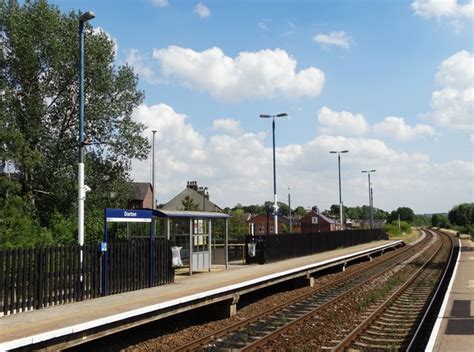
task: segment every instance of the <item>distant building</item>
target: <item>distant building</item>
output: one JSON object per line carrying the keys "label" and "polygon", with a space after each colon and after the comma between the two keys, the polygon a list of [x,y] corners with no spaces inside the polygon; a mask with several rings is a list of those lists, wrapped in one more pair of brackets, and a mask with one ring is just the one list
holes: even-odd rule
{"label": "distant building", "polygon": [[153,189],[151,183],[132,182],[131,187],[131,195],[127,206],[129,209],[146,208],[153,208]]}
{"label": "distant building", "polygon": [[192,210],[196,211],[219,212],[224,212],[221,208],[209,200],[209,193],[207,187],[199,187],[196,181],[188,181],[185,189],[165,204],[159,207],[160,209],[169,210]]}
{"label": "distant building", "polygon": [[[247,220],[248,228],[248,233],[251,234],[258,235],[275,234],[274,215],[260,214],[250,216]],[[289,218],[286,216],[278,216],[278,234],[288,233],[289,229]],[[301,223],[299,217],[292,217],[292,233],[300,233],[301,227]]]}
{"label": "distant building", "polygon": [[302,217],[301,222],[301,233],[314,233],[321,232],[336,231],[340,230],[340,224],[336,222],[336,220],[328,217],[320,213],[317,207],[313,207],[306,215]]}

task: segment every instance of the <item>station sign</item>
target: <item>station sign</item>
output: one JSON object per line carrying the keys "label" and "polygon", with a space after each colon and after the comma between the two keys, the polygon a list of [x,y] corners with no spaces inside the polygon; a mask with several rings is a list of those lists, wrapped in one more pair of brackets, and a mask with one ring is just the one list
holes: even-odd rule
{"label": "station sign", "polygon": [[152,210],[130,209],[116,209],[107,208],[105,211],[105,217],[107,222],[151,222],[153,213],[152,214]]}

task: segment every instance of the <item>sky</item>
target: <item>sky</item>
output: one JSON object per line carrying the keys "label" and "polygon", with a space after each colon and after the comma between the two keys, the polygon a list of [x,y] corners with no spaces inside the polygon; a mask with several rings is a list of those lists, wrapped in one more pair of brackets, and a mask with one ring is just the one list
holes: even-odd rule
{"label": "sky", "polygon": [[[97,17],[89,22],[95,29],[105,31],[116,44],[116,66],[129,64],[140,78],[139,86],[145,93],[144,102],[133,111],[133,119],[146,125],[143,135],[151,140],[153,130],[157,130],[155,141],[156,202],[165,203],[185,188],[187,181],[197,181],[199,185],[208,187],[210,199],[221,207],[258,204],[273,200],[272,119],[262,119],[258,115],[288,113],[287,117],[275,118],[277,200],[286,202],[290,191],[292,206],[328,208],[339,201],[337,156],[328,151],[350,150],[341,159],[342,200],[347,207],[368,204],[368,177],[361,170],[376,170],[371,176],[374,206],[389,211],[406,205],[419,214],[449,211],[456,204],[474,201],[474,0],[272,0],[179,1],[175,0],[51,0],[63,11],[93,11]],[[151,181],[151,152],[148,160],[132,162],[132,178],[136,181]]]}

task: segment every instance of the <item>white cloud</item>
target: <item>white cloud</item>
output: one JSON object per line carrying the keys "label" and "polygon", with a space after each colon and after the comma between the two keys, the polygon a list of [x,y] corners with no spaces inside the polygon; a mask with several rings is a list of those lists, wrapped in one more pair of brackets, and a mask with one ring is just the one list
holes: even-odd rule
{"label": "white cloud", "polygon": [[363,135],[369,130],[369,126],[362,114],[352,114],[351,112],[343,111],[339,112],[333,111],[324,105],[317,113],[319,121],[321,125],[319,133],[333,135]]}
{"label": "white cloud", "polygon": [[160,7],[164,7],[168,6],[168,0],[152,0],[152,3],[157,6]]}
{"label": "white cloud", "polygon": [[265,18],[261,20],[258,24],[259,28],[263,30],[268,30],[268,26],[271,22],[271,19],[267,18]]}
{"label": "white cloud", "polygon": [[231,119],[218,119],[213,121],[213,129],[217,131],[220,131],[228,133],[232,135],[238,135],[242,133],[242,130],[239,121]]}
{"label": "white cloud", "polygon": [[431,112],[424,115],[425,118],[431,120],[438,126],[468,131],[474,131],[474,55],[466,51],[460,51],[442,62],[436,76],[436,80],[442,89],[432,93],[431,102]]}
{"label": "white cloud", "polygon": [[140,76],[140,78],[150,83],[155,83],[156,81],[155,75],[153,69],[145,62],[145,60],[137,49],[129,49],[126,61],[129,65],[133,67],[135,72]]}
{"label": "white cloud", "polygon": [[[341,159],[343,202],[349,206],[367,204],[367,177],[359,171],[369,168],[377,170],[372,179],[374,186],[374,206],[391,211],[400,206],[409,206],[417,212],[433,212],[448,211],[453,205],[473,199],[467,190],[472,190],[474,185],[472,177],[474,166],[472,161],[455,160],[440,164],[432,163],[426,154],[410,153],[392,149],[379,139],[352,138],[327,136],[319,136],[313,139],[296,144],[276,147],[277,175],[277,190],[280,199],[284,201],[289,184],[291,188],[293,204],[305,206],[318,205],[322,210],[338,202],[337,161],[328,151],[335,149],[347,149],[351,151]],[[205,138],[193,128],[190,118],[165,104],[149,106],[143,104],[134,111],[133,118],[146,124],[145,136],[151,138],[151,129],[157,129],[155,159],[158,200],[162,204],[183,190],[187,180],[197,180],[199,184],[209,187],[211,200],[223,207],[238,204],[261,204],[273,197],[272,158],[272,149],[268,133],[249,133],[243,130],[236,121],[220,119],[213,123],[217,133]],[[150,181],[150,160],[141,162],[134,161],[132,165],[132,177],[138,181]],[[225,128],[229,128],[230,133],[226,133]]]}
{"label": "white cloud", "polygon": [[375,132],[384,135],[400,140],[404,141],[408,140],[413,139],[421,135],[434,136],[434,130],[431,126],[422,124],[417,124],[413,127],[405,124],[404,118],[398,117],[386,117],[383,121],[374,125],[373,128]]}
{"label": "white cloud", "polygon": [[337,31],[327,34],[317,34],[317,35],[313,37],[313,41],[324,45],[333,45],[342,48],[347,49],[351,46],[352,40],[344,31]]}
{"label": "white cloud", "polygon": [[166,49],[154,49],[153,57],[160,62],[163,75],[185,86],[202,91],[206,91],[217,99],[230,102],[236,102],[244,100],[266,99],[278,96],[290,98],[311,97],[319,95],[324,83],[324,73],[313,66],[296,72],[297,61],[285,51],[280,49],[270,50],[263,50],[256,52],[240,52],[236,58],[227,57],[220,48],[214,47],[200,52],[176,46],[170,46]]}
{"label": "white cloud", "polygon": [[200,3],[197,4],[194,10],[195,13],[201,18],[206,18],[210,16],[211,12],[207,6],[200,2]]}
{"label": "white cloud", "polygon": [[410,5],[415,12],[415,14],[425,18],[434,18],[438,19],[445,18],[454,18],[452,19],[461,18],[474,18],[474,1],[471,1],[464,4],[458,3],[458,0],[416,0]]}

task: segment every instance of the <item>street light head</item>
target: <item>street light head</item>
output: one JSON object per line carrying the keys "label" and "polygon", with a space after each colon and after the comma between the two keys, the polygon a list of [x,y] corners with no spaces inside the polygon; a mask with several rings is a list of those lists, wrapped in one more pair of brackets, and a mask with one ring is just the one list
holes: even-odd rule
{"label": "street light head", "polygon": [[271,118],[271,116],[266,114],[260,114],[260,118]]}
{"label": "street light head", "polygon": [[94,12],[90,11],[88,11],[84,13],[79,17],[79,21],[81,22],[85,22],[94,18],[95,18],[95,16]]}
{"label": "street light head", "polygon": [[360,172],[364,173],[368,173],[370,171],[363,170]]}
{"label": "street light head", "polygon": [[338,152],[336,151],[331,151],[328,153],[332,154],[336,154]]}
{"label": "street light head", "polygon": [[350,151],[346,150],[344,150],[339,153],[347,153]]}
{"label": "street light head", "polygon": [[286,113],[281,113],[275,116],[280,117],[285,117],[289,115]]}
{"label": "street light head", "polygon": [[369,171],[371,172],[376,172],[376,170],[374,169],[372,170]]}

